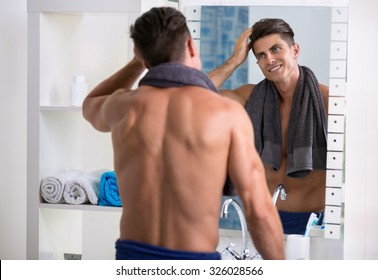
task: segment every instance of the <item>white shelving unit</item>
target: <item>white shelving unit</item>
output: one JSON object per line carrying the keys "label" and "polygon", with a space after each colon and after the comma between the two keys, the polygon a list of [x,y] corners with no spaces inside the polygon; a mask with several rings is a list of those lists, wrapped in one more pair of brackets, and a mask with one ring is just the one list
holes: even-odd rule
{"label": "white shelving unit", "polygon": [[86,171],[101,169],[113,170],[113,154],[110,135],[97,132],[83,119],[81,109],[70,105],[70,85],[74,75],[84,75],[90,90],[101,80],[123,66],[130,58],[132,48],[129,37],[129,27],[142,12],[142,0],[129,1],[119,0],[69,0],[63,1],[41,0],[28,0],[28,102],[27,149],[28,153],[27,166],[28,203],[27,208],[27,259],[63,259],[65,253],[82,255],[82,259],[97,259],[114,258],[114,242],[118,236],[119,220],[122,209],[115,207],[104,207],[93,205],[48,204],[44,202],[40,195],[40,183],[42,178],[60,170],[75,169]]}

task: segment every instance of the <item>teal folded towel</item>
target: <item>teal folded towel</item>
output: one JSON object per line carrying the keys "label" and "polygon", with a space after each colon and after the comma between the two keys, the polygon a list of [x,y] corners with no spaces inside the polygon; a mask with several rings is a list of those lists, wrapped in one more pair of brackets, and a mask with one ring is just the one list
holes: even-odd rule
{"label": "teal folded towel", "polygon": [[114,171],[109,171],[103,173],[100,180],[100,191],[99,196],[98,205],[103,206],[115,206],[120,207],[121,203],[119,194],[118,189],[118,184],[116,179],[116,175]]}

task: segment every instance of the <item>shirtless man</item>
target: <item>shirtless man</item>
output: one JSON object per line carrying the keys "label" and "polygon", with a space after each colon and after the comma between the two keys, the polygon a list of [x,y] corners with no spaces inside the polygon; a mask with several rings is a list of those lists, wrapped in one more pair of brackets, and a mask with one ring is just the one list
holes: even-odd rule
{"label": "shirtless man", "polygon": [[[283,184],[287,194],[287,199],[283,201],[278,198],[277,205],[284,228],[285,234],[296,233],[303,234],[310,214],[315,211],[321,216],[325,206],[325,172],[326,144],[320,151],[322,160],[320,168],[315,167],[308,170],[306,176],[287,176],[288,160],[287,148],[289,119],[293,106],[294,94],[298,86],[301,71],[297,61],[300,51],[299,45],[294,40],[294,33],[288,24],[280,19],[263,19],[250,28],[244,31],[236,41],[233,54],[226,62],[208,75],[219,90],[227,78],[247,59],[248,53],[251,48],[256,58],[257,63],[265,77],[276,89],[278,100],[277,112],[279,110],[281,131],[277,129],[276,133],[281,133],[281,160],[278,168],[272,168],[271,162],[263,159],[270,192],[273,194],[278,184]],[[246,107],[253,97],[257,85],[247,84],[233,90],[221,90],[222,95],[230,97]],[[312,72],[311,76],[318,91],[319,107],[324,121],[328,106],[328,87],[318,83]],[[255,137],[266,137],[259,135],[262,131],[255,131]],[[248,110],[252,112],[257,109],[250,106]],[[297,134],[305,132],[297,130]],[[318,124],[325,127],[326,124]]]}
{"label": "shirtless man", "polygon": [[[264,259],[283,259],[283,233],[277,210],[273,206],[267,185],[264,169],[253,143],[253,130],[245,110],[237,103],[216,93],[216,88],[201,70],[199,54],[190,35],[185,18],[179,11],[168,7],[152,9],[138,18],[130,30],[134,45],[135,57],[124,67],[95,87],[86,98],[83,105],[83,116],[99,131],[112,133],[115,169],[123,209],[120,226],[120,236],[116,243],[116,259],[219,259],[220,255],[216,250],[218,242],[218,225],[223,187],[228,171],[243,202],[251,236],[257,249]],[[135,90],[130,89],[145,69],[149,69]]]}

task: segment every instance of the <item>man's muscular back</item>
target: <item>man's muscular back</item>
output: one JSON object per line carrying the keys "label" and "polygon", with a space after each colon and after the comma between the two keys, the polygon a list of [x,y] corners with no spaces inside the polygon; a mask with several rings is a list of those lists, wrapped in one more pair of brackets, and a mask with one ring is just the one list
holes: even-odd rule
{"label": "man's muscular back", "polygon": [[112,130],[115,160],[115,167],[124,212],[121,222],[121,239],[129,239],[166,247],[184,250],[213,251],[218,244],[218,236],[214,234],[218,232],[219,209],[223,186],[226,174],[232,124],[237,121],[237,114],[231,114],[236,109],[243,110],[237,104],[210,91],[197,87],[186,87],[160,89],[144,86],[134,93],[125,94],[125,98],[119,98],[117,106],[123,107],[127,113],[125,118],[122,110],[118,111],[120,119],[112,125]]}

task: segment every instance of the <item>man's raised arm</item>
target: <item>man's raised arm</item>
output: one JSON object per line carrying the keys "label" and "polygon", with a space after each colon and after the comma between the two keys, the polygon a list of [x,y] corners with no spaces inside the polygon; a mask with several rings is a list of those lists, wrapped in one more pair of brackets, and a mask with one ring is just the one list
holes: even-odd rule
{"label": "man's raised arm", "polygon": [[233,53],[229,59],[222,65],[210,72],[208,76],[212,81],[219,90],[223,84],[241,64],[247,59],[249,50],[251,48],[248,41],[249,36],[252,34],[252,28],[248,28],[242,33],[236,41],[234,48]]}
{"label": "man's raised arm", "polygon": [[100,131],[107,132],[111,129],[105,120],[102,114],[101,115],[101,110],[106,100],[118,90],[130,90],[133,85],[145,69],[145,67],[142,61],[134,57],[128,64],[106,79],[99,84],[88,94],[83,103],[83,114],[84,118],[92,124],[94,128]]}

